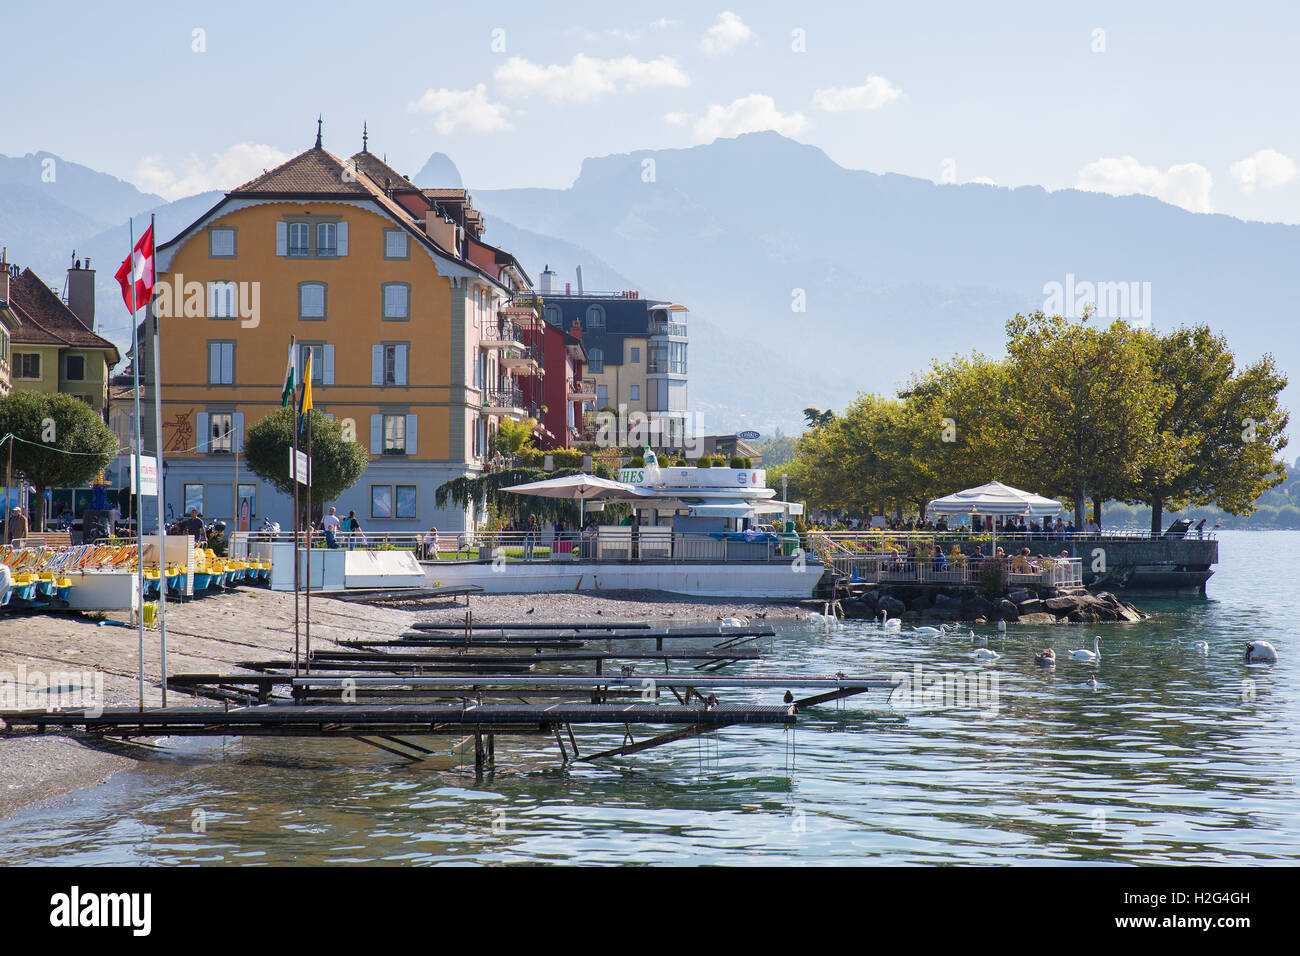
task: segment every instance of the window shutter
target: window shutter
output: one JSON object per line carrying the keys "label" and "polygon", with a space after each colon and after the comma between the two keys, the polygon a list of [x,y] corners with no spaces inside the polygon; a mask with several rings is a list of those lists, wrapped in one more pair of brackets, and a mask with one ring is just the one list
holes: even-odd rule
{"label": "window shutter", "polygon": [[234,432],[233,448],[235,453],[239,454],[243,454],[244,428],[244,413],[234,412],[232,421]]}
{"label": "window shutter", "polygon": [[340,221],[337,226],[337,255],[341,257],[348,255],[348,223],[345,221]]}
{"label": "window shutter", "polygon": [[406,417],[405,451],[408,456],[415,456],[418,452],[418,415],[409,413]]}
{"label": "window shutter", "polygon": [[209,414],[205,412],[196,413],[196,448],[200,453],[208,451],[210,447],[211,437],[209,433]]}
{"label": "window shutter", "polygon": [[396,363],[395,376],[396,384],[403,386],[408,385],[408,364],[407,360],[408,348],[407,344],[400,344],[396,346]]}
{"label": "window shutter", "polygon": [[383,385],[383,349],[382,345],[372,345],[372,385]]}
{"label": "window shutter", "polygon": [[276,256],[287,256],[287,223],[279,220],[276,224]]}
{"label": "window shutter", "polygon": [[372,414],[370,417],[370,454],[378,455],[382,453],[382,434],[383,420],[381,414]]}
{"label": "window shutter", "polygon": [[220,379],[221,363],[220,357],[221,353],[221,348],[220,343],[210,342],[208,348],[208,382],[211,384],[219,383]]}
{"label": "window shutter", "polygon": [[334,382],[334,345],[328,343],[323,346],[323,357],[322,384],[331,386]]}

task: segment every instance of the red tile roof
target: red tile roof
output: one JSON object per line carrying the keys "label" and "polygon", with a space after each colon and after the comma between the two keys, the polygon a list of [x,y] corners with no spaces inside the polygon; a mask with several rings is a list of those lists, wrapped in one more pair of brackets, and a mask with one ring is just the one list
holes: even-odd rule
{"label": "red tile roof", "polygon": [[116,346],[90,329],[31,269],[27,268],[11,282],[11,303],[23,324],[11,332],[11,339],[14,344],[52,345],[112,351],[110,366],[117,364],[121,356]]}
{"label": "red tile roof", "polygon": [[354,167],[320,147],[314,147],[290,159],[281,165],[229,192],[231,197],[300,194],[354,196],[368,196],[372,191],[361,179]]}

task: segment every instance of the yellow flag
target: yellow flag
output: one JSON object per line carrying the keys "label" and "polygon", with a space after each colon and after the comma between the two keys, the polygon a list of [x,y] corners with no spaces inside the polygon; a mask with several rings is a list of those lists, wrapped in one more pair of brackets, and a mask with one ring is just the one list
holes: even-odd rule
{"label": "yellow flag", "polygon": [[303,388],[299,411],[298,429],[300,434],[305,424],[307,412],[313,408],[312,395],[312,351],[308,348],[306,358],[305,369],[303,375]]}

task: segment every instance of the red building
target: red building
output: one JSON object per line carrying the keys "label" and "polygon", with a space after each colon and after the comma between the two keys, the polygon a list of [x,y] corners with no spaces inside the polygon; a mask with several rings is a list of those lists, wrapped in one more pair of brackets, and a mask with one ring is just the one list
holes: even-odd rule
{"label": "red building", "polygon": [[538,322],[532,328],[526,343],[537,357],[541,374],[526,380],[523,385],[525,403],[539,424],[536,446],[548,450],[574,447],[583,437],[584,408],[592,405],[596,398],[594,383],[583,380],[585,357],[580,328],[567,331],[545,322]]}

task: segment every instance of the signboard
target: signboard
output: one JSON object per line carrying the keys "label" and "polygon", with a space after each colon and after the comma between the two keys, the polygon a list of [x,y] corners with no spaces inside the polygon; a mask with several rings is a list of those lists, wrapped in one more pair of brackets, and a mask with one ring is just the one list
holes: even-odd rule
{"label": "signboard", "polygon": [[752,430],[740,431],[737,436],[740,440],[750,441],[759,440],[760,438],[760,433]]}
{"label": "signboard", "polygon": [[139,483],[140,489],[137,493],[137,481],[135,456],[130,456],[130,473],[131,493],[147,496],[157,495],[157,458],[152,456],[140,456],[140,476]]}
{"label": "signboard", "polygon": [[302,484],[310,484],[310,469],[306,453],[302,451],[296,452],[297,459],[295,467],[294,453],[291,449],[290,454],[290,477],[295,479]]}

